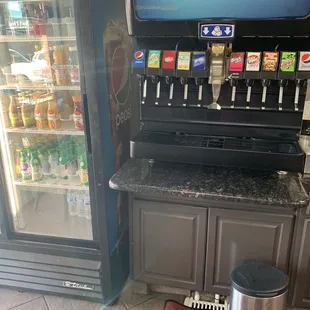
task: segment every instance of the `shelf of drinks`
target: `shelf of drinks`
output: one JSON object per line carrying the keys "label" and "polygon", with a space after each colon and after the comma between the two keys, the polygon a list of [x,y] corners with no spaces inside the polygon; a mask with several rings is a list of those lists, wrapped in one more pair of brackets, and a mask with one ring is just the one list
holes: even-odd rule
{"label": "shelf of drinks", "polygon": [[69,41],[76,41],[76,36],[53,36],[39,35],[35,35],[37,36],[31,35],[27,36],[27,35],[16,36],[4,35],[0,35],[0,42],[6,42],[10,43],[19,42],[35,42],[44,40],[45,41],[50,42]]}
{"label": "shelf of drinks", "polygon": [[3,90],[9,90],[13,89],[20,90],[49,90],[58,91],[56,90],[63,91],[69,90],[74,91],[80,91],[80,86],[57,86],[48,84],[42,85],[35,85],[21,86],[17,84],[15,85],[4,85],[0,86],[0,89]]}
{"label": "shelf of drinks", "polygon": [[70,180],[61,180],[57,179],[53,180],[54,179],[50,179],[46,180],[43,180],[39,182],[30,182],[32,181],[27,182],[20,180],[14,181],[15,186],[24,187],[38,189],[38,188],[47,189],[56,189],[69,190],[73,190],[88,191],[90,187],[83,185],[81,185],[78,180],[74,181]]}

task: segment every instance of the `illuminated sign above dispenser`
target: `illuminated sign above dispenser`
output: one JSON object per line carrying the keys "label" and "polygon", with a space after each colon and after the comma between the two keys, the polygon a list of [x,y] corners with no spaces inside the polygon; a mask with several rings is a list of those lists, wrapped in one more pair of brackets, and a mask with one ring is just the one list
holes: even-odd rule
{"label": "illuminated sign above dispenser", "polygon": [[235,26],[230,24],[200,24],[199,29],[200,29],[199,36],[201,39],[212,39],[210,40],[219,39],[233,39],[234,37],[235,30]]}

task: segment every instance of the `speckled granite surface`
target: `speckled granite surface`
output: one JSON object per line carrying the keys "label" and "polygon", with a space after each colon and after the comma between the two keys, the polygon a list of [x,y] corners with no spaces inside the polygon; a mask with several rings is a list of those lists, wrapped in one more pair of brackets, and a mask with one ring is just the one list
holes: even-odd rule
{"label": "speckled granite surface", "polygon": [[291,208],[295,208],[306,207],[309,202],[309,198],[297,174],[279,175],[275,172],[236,169],[172,163],[157,163],[151,168],[147,160],[133,159],[129,159],[121,168],[110,180],[110,187],[117,190],[133,192],[150,195],[161,195],[168,194],[176,197],[199,198],[204,198],[210,200],[219,200],[267,205]]}

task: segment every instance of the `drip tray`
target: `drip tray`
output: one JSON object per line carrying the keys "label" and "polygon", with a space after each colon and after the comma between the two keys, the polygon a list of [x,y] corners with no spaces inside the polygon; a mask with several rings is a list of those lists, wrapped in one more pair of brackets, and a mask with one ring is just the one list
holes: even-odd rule
{"label": "drip tray", "polygon": [[142,131],[131,143],[131,158],[145,158],[163,161],[183,162],[210,165],[226,166],[268,170],[280,170],[296,172],[302,172],[303,170],[305,156],[297,141],[246,138],[184,134],[160,132],[154,132]]}

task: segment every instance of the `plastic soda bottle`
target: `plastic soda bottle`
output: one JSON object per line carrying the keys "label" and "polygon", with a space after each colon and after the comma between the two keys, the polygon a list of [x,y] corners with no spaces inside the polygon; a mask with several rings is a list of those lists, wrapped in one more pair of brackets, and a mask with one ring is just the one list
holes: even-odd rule
{"label": "plastic soda bottle", "polygon": [[22,179],[22,181],[28,181],[32,179],[30,168],[28,160],[27,152],[26,150],[22,150],[20,153],[20,168]]}
{"label": "plastic soda bottle", "polygon": [[84,202],[85,216],[87,219],[91,219],[92,215],[91,217],[91,206],[89,192],[86,192],[84,196]]}
{"label": "plastic soda bottle", "polygon": [[73,190],[69,190],[67,193],[67,201],[69,210],[69,214],[72,216],[74,216],[78,215],[78,211],[76,199],[76,192]]}
{"label": "plastic soda bottle", "polygon": [[84,196],[82,192],[80,191],[78,191],[76,197],[77,206],[78,214],[79,217],[85,217],[84,199]]}
{"label": "plastic soda bottle", "polygon": [[32,178],[32,181],[37,182],[41,181],[43,179],[42,175],[41,166],[37,151],[35,150],[30,150],[30,162]]}

